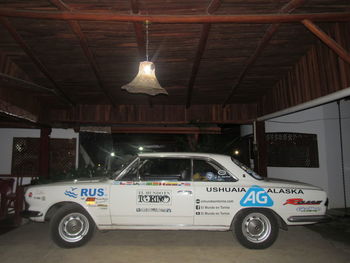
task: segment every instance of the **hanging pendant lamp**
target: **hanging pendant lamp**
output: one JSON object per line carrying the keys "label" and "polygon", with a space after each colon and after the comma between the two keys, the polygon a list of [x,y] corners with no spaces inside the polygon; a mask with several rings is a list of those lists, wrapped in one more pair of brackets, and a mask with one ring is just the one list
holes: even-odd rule
{"label": "hanging pendant lamp", "polygon": [[164,94],[168,95],[168,93],[165,89],[161,87],[155,75],[155,67],[154,63],[148,60],[148,26],[149,22],[147,20],[146,23],[146,61],[140,61],[138,74],[136,76],[131,82],[127,84],[120,87],[130,93],[140,93],[147,94],[153,96],[160,94]]}

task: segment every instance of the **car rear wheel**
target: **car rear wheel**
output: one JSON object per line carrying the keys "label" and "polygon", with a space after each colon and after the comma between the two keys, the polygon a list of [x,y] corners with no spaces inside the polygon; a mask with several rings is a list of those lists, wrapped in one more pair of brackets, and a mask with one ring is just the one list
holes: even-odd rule
{"label": "car rear wheel", "polygon": [[267,210],[261,209],[247,209],[238,214],[235,219],[234,224],[234,230],[236,237],[241,244],[246,247],[252,249],[262,249],[270,247],[274,243],[277,238],[279,230],[278,223],[275,215]]}
{"label": "car rear wheel", "polygon": [[83,208],[73,204],[69,204],[59,208],[51,220],[50,224],[51,236],[53,240],[57,245],[61,247],[68,248],[78,247],[83,245],[90,240],[93,234],[95,227],[94,222],[90,216]]}

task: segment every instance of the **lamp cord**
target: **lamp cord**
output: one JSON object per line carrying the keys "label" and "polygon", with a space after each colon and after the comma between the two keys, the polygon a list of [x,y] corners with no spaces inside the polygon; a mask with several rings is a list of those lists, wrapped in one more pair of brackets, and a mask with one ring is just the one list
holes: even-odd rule
{"label": "lamp cord", "polygon": [[144,22],[146,23],[146,61],[149,61],[149,57],[148,50],[149,42],[148,27],[149,21]]}

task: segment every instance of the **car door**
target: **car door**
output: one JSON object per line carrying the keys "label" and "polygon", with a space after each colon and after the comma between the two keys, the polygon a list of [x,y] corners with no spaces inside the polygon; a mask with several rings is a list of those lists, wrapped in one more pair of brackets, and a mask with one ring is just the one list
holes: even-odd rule
{"label": "car door", "polygon": [[193,225],[193,217],[194,197],[193,184],[190,180],[191,176],[191,163],[190,159],[180,158],[140,158],[134,162],[122,178],[114,181],[110,191],[110,208],[112,224],[117,225],[139,225],[143,226],[160,225],[164,226],[171,225]]}
{"label": "car door", "polygon": [[201,226],[230,226],[234,214],[239,208],[239,201],[245,189],[237,186],[237,179],[227,170],[215,161],[207,159],[193,159],[193,181],[195,192],[195,206],[194,225],[198,227]]}

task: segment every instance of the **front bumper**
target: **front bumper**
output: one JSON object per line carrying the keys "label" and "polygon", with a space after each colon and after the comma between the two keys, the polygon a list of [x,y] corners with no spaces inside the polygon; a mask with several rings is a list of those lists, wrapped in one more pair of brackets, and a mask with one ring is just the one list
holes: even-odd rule
{"label": "front bumper", "polygon": [[332,220],[332,219],[330,216],[326,215],[309,215],[307,216],[292,216],[287,219],[289,222],[296,223],[315,223],[328,222]]}
{"label": "front bumper", "polygon": [[40,217],[44,214],[40,213],[42,212],[36,211],[24,210],[26,211],[22,211],[21,214],[22,217],[27,218]]}

